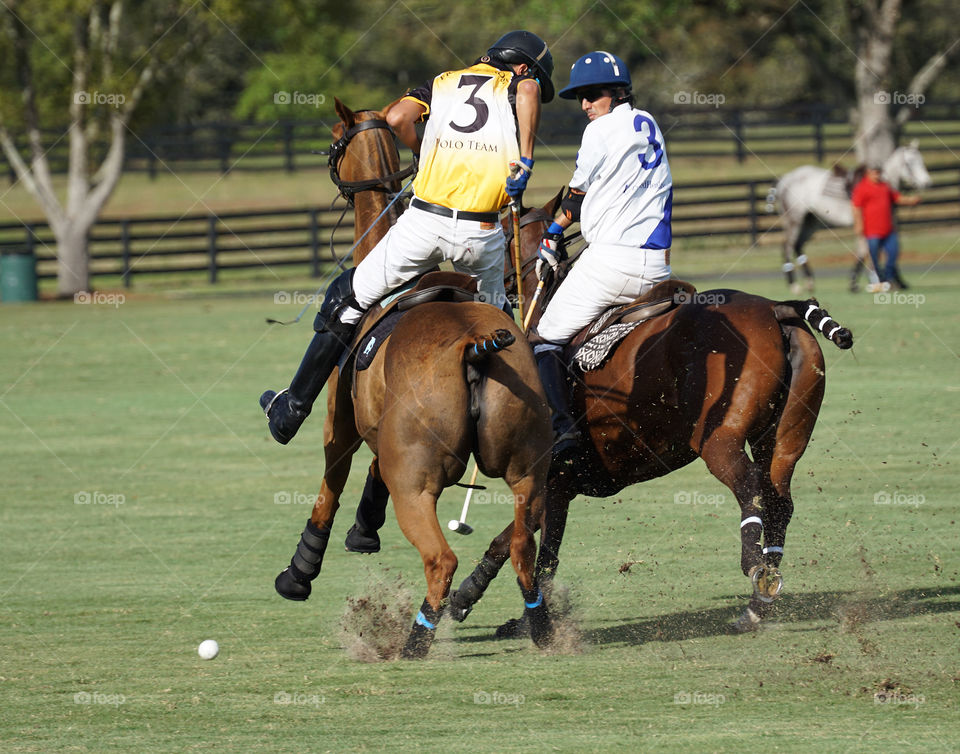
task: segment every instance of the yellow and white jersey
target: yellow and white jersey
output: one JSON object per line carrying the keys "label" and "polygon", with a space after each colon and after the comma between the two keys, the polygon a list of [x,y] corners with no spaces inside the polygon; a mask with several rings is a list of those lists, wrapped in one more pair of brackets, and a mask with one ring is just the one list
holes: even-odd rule
{"label": "yellow and white jersey", "polygon": [[414,183],[414,193],[422,200],[461,211],[496,212],[510,201],[504,189],[510,163],[519,160],[517,126],[513,105],[515,100],[517,83],[524,78],[484,63],[479,63],[465,69],[446,72],[438,76],[429,84],[414,90],[406,96],[427,107],[426,123],[421,150],[419,171]]}

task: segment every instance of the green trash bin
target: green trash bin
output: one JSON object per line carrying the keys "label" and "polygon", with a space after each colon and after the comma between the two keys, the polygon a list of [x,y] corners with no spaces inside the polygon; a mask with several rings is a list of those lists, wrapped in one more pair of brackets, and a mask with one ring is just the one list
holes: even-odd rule
{"label": "green trash bin", "polygon": [[38,297],[36,265],[36,258],[33,252],[25,247],[8,248],[0,250],[0,301],[7,303],[36,301]]}

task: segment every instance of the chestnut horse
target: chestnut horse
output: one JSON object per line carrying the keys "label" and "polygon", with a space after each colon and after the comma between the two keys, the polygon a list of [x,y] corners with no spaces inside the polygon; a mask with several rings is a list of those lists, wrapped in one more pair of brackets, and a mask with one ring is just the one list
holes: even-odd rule
{"label": "chestnut horse", "polygon": [[[833,322],[815,300],[779,302],[735,290],[716,290],[692,294],[667,280],[647,296],[674,298],[680,305],[635,327],[600,367],[586,372],[573,368],[572,407],[583,435],[582,457],[574,472],[551,473],[546,490],[546,514],[536,573],[545,591],[555,571],[569,504],[577,494],[606,498],[633,484],[666,475],[701,457],[712,474],[732,491],[740,506],[741,570],[753,583],[753,598],[736,625],[739,630],[755,629],[782,588],[781,563],[787,526],[793,513],[791,478],[812,434],[825,390],[825,365],[821,348],[805,322],[810,322],[842,349],[852,347],[851,333]],[[492,543],[477,568],[451,596],[451,610],[456,620],[463,620],[503,563],[509,528]],[[526,256],[522,276],[527,301],[534,285],[535,248],[553,213],[541,209],[520,232]],[[524,630],[522,621],[512,621],[497,634],[508,635]],[[532,315],[537,323],[546,303]],[[508,273],[508,290],[516,283]]]}
{"label": "chestnut horse", "polygon": [[[436,517],[436,503],[441,490],[459,481],[472,452],[483,474],[505,480],[515,497],[512,533],[507,547],[518,575],[535,643],[542,646],[551,640],[552,626],[533,576],[536,548],[533,534],[542,514],[542,492],[549,468],[550,418],[533,355],[518,326],[502,311],[488,304],[472,300],[423,302],[405,312],[366,370],[355,371],[353,358],[348,358],[329,380],[324,438],[325,473],[321,489],[291,565],[277,577],[276,590],[287,599],[306,600],[320,566],[354,453],[365,441],[376,457],[370,472],[391,492],[400,529],[422,556],[428,591],[401,656],[412,658],[427,655],[458,562]],[[355,201],[358,237],[388,205],[387,191],[399,192],[399,154],[383,113],[370,111],[353,112],[336,100],[341,123],[334,126],[330,162],[333,181]],[[386,221],[369,234],[369,241],[356,249],[356,263],[390,227]],[[470,285],[471,278],[453,273],[438,273]],[[361,326],[361,339],[372,323],[369,316]]]}

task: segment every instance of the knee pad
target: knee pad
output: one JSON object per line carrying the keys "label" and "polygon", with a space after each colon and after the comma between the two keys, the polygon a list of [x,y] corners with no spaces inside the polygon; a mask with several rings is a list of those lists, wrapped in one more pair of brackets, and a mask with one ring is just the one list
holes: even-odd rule
{"label": "knee pad", "polygon": [[354,295],[353,284],[353,279],[355,272],[355,267],[343,272],[331,283],[326,292],[323,303],[315,318],[314,325],[315,332],[335,329],[340,324],[339,315],[342,310],[348,307],[361,310]]}

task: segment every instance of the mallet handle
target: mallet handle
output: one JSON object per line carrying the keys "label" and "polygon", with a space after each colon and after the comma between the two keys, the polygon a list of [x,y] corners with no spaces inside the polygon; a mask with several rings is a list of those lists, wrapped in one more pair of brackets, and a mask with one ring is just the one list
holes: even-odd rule
{"label": "mallet handle", "polygon": [[467,492],[461,515],[459,520],[462,524],[465,522],[469,506],[473,491],[473,485],[475,485],[479,470],[476,460],[470,480],[470,487]]}

